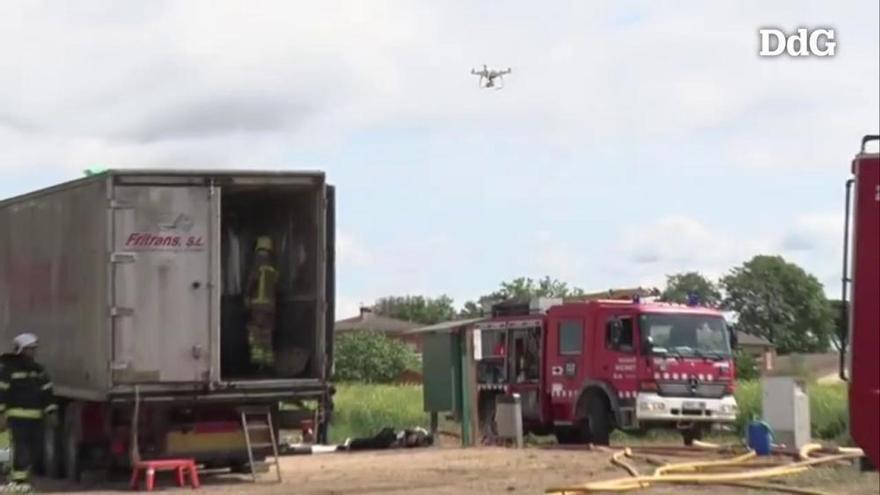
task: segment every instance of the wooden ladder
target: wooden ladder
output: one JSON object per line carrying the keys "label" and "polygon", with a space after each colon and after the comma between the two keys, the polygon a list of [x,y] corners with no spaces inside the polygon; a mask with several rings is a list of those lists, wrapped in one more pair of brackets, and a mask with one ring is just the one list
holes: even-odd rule
{"label": "wooden ladder", "polygon": [[[273,464],[275,468],[278,482],[282,482],[278,450],[271,410],[269,407],[253,406],[255,407],[243,407],[237,408],[240,414],[242,429],[244,433],[251,475],[254,482],[257,480],[254,453],[254,449],[264,449],[271,446],[274,461],[265,464]],[[252,443],[251,436],[251,432],[266,431],[267,429],[269,433],[270,443]],[[261,417],[265,418],[265,423],[249,423],[248,418]]]}

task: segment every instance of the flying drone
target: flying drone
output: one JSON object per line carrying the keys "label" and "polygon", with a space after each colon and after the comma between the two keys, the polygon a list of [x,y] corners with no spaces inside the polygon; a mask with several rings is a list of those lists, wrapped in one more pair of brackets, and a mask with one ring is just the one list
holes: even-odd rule
{"label": "flying drone", "polygon": [[[498,90],[502,89],[504,85],[503,82],[503,76],[512,73],[511,67],[504,70],[489,69],[484,63],[482,70],[471,69],[471,74],[480,76],[479,83],[479,87],[484,88],[494,88]],[[499,84],[496,83],[496,79]]]}

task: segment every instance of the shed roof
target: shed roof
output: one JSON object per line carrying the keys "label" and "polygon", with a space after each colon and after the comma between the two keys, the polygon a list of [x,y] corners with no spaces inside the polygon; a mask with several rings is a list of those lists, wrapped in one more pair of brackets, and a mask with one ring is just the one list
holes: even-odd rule
{"label": "shed roof", "polygon": [[390,317],[375,314],[369,311],[362,311],[360,315],[335,322],[334,327],[334,332],[357,331],[373,331],[389,333],[401,333],[420,327],[420,323],[392,318]]}
{"label": "shed roof", "polygon": [[775,344],[766,339],[762,337],[747,333],[739,331],[737,332],[738,344],[741,345],[759,346],[766,347],[775,347]]}
{"label": "shed roof", "polygon": [[475,318],[456,320],[451,320],[427,326],[417,328],[404,332],[408,334],[438,332],[449,332],[457,328],[473,324],[488,319],[484,317]]}

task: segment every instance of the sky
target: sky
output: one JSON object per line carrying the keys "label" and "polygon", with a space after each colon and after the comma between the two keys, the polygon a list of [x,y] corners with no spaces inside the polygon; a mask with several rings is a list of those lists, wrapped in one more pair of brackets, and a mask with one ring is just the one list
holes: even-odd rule
{"label": "sky", "polygon": [[[715,278],[757,254],[779,254],[817,276],[832,297],[839,292],[843,229],[844,184],[861,137],[880,128],[880,7],[876,1],[577,2],[477,1],[417,2],[375,0],[356,2],[225,1],[13,2],[0,3],[0,198],[80,177],[87,167],[230,168],[323,170],[337,189],[337,317],[353,316],[361,305],[386,295],[450,295],[458,305],[495,289],[502,280],[549,275],[590,291],[639,285],[662,286],[667,274],[693,269]],[[759,28],[834,27],[837,44],[834,57],[759,58]],[[502,90],[480,89],[470,69],[484,65],[513,69]]]}

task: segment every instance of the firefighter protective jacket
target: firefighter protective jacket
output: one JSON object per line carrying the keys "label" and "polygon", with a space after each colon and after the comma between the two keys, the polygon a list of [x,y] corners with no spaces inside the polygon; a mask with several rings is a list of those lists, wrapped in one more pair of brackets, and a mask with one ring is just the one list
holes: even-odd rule
{"label": "firefighter protective jacket", "polygon": [[248,277],[246,306],[251,309],[267,311],[271,312],[275,310],[276,290],[276,285],[278,281],[278,273],[267,257],[264,255],[258,257],[253,268]]}
{"label": "firefighter protective jacket", "polygon": [[33,360],[21,355],[11,354],[3,354],[0,358],[0,412],[10,419],[41,419],[46,414],[54,411],[58,408],[54,401],[52,383],[44,368]]}

